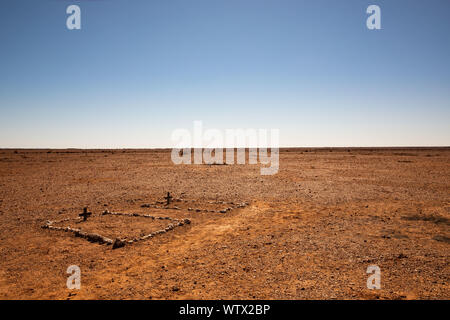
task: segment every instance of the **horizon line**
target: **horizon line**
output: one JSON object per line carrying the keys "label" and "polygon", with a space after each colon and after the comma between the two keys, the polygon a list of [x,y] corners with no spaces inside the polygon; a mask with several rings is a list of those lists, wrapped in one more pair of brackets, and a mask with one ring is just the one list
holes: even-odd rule
{"label": "horizon line", "polygon": [[[71,147],[58,148],[50,147],[0,147],[0,150],[69,150],[161,150],[184,149],[229,149],[225,147],[201,147],[203,148],[195,147],[176,148],[172,147],[116,147],[118,148],[102,147],[89,148]],[[431,145],[427,146],[416,145],[412,146],[281,146],[277,149],[397,149],[403,149],[407,148],[414,149],[439,148],[450,148],[450,145],[445,146],[443,145]],[[272,146],[262,147],[251,147],[248,146],[244,147],[240,147],[228,148],[231,149],[258,149],[263,148],[272,149]]]}

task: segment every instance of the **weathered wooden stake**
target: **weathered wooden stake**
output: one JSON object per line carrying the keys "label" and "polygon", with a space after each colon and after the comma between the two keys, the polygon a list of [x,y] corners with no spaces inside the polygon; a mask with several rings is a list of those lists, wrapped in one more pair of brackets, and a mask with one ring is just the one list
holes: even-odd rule
{"label": "weathered wooden stake", "polygon": [[163,198],[166,199],[167,202],[166,205],[169,205],[171,200],[172,200],[173,197],[170,195],[170,192],[168,192],[166,197]]}
{"label": "weathered wooden stake", "polygon": [[79,216],[82,217],[83,217],[83,221],[86,221],[87,219],[92,213],[87,211],[88,208],[86,207],[83,208],[83,213],[80,213]]}

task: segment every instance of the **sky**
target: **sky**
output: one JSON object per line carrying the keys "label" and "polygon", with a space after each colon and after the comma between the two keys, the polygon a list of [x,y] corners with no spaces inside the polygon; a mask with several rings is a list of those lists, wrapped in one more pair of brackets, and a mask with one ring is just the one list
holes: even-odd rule
{"label": "sky", "polygon": [[[51,0],[1,0],[0,5],[0,148],[151,148],[172,146],[171,135],[174,130],[184,128],[192,131],[194,120],[202,121],[204,129],[280,129],[280,146],[320,147],[362,146],[450,146],[450,0],[413,1],[317,0],[88,0],[81,1]],[[66,8],[73,3],[81,8],[81,30],[68,30]],[[366,25],[368,5],[377,4],[381,10],[381,30],[369,30]]]}

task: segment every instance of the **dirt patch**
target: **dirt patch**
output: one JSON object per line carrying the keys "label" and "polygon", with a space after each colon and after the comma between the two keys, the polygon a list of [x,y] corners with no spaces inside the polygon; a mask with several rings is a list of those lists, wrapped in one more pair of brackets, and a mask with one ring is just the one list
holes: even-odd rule
{"label": "dirt patch", "polygon": [[434,235],[433,240],[435,240],[440,242],[449,243],[450,243],[450,237],[439,235],[435,236]]}
{"label": "dirt patch", "polygon": [[[318,149],[280,149],[280,171],[274,176],[261,176],[259,165],[173,165],[170,150],[50,150],[0,150],[0,196],[0,298],[7,299],[450,299],[450,252],[448,248],[448,225],[450,217],[450,148],[354,148]],[[112,237],[124,237],[127,242],[187,218],[191,223],[111,251],[106,244],[91,243],[71,232],[41,228],[48,221],[73,221],[57,225],[79,230],[80,236],[99,233]],[[74,293],[66,288],[68,265],[78,265],[82,273],[81,289]],[[381,290],[367,290],[367,267],[375,264],[381,269]],[[157,220],[132,216],[100,216],[105,211],[167,217],[173,220]],[[93,213],[85,222],[73,223],[85,206]],[[164,196],[173,195],[173,201],[166,209]]]}
{"label": "dirt patch", "polygon": [[416,215],[412,215],[404,217],[405,220],[414,221],[424,221],[431,222],[437,224],[439,224],[450,225],[450,219],[447,218],[442,216],[431,214],[425,215],[427,214],[414,214]]}

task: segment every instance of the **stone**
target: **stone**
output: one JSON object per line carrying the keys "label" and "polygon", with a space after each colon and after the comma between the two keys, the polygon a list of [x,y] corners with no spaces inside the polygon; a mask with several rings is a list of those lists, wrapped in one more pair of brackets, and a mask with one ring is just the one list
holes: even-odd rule
{"label": "stone", "polygon": [[113,243],[112,245],[112,249],[120,248],[125,246],[125,242],[117,238],[116,238]]}
{"label": "stone", "polygon": [[98,234],[94,233],[89,233],[91,234],[87,234],[87,240],[92,242],[96,242],[103,243],[104,241],[102,236]]}

